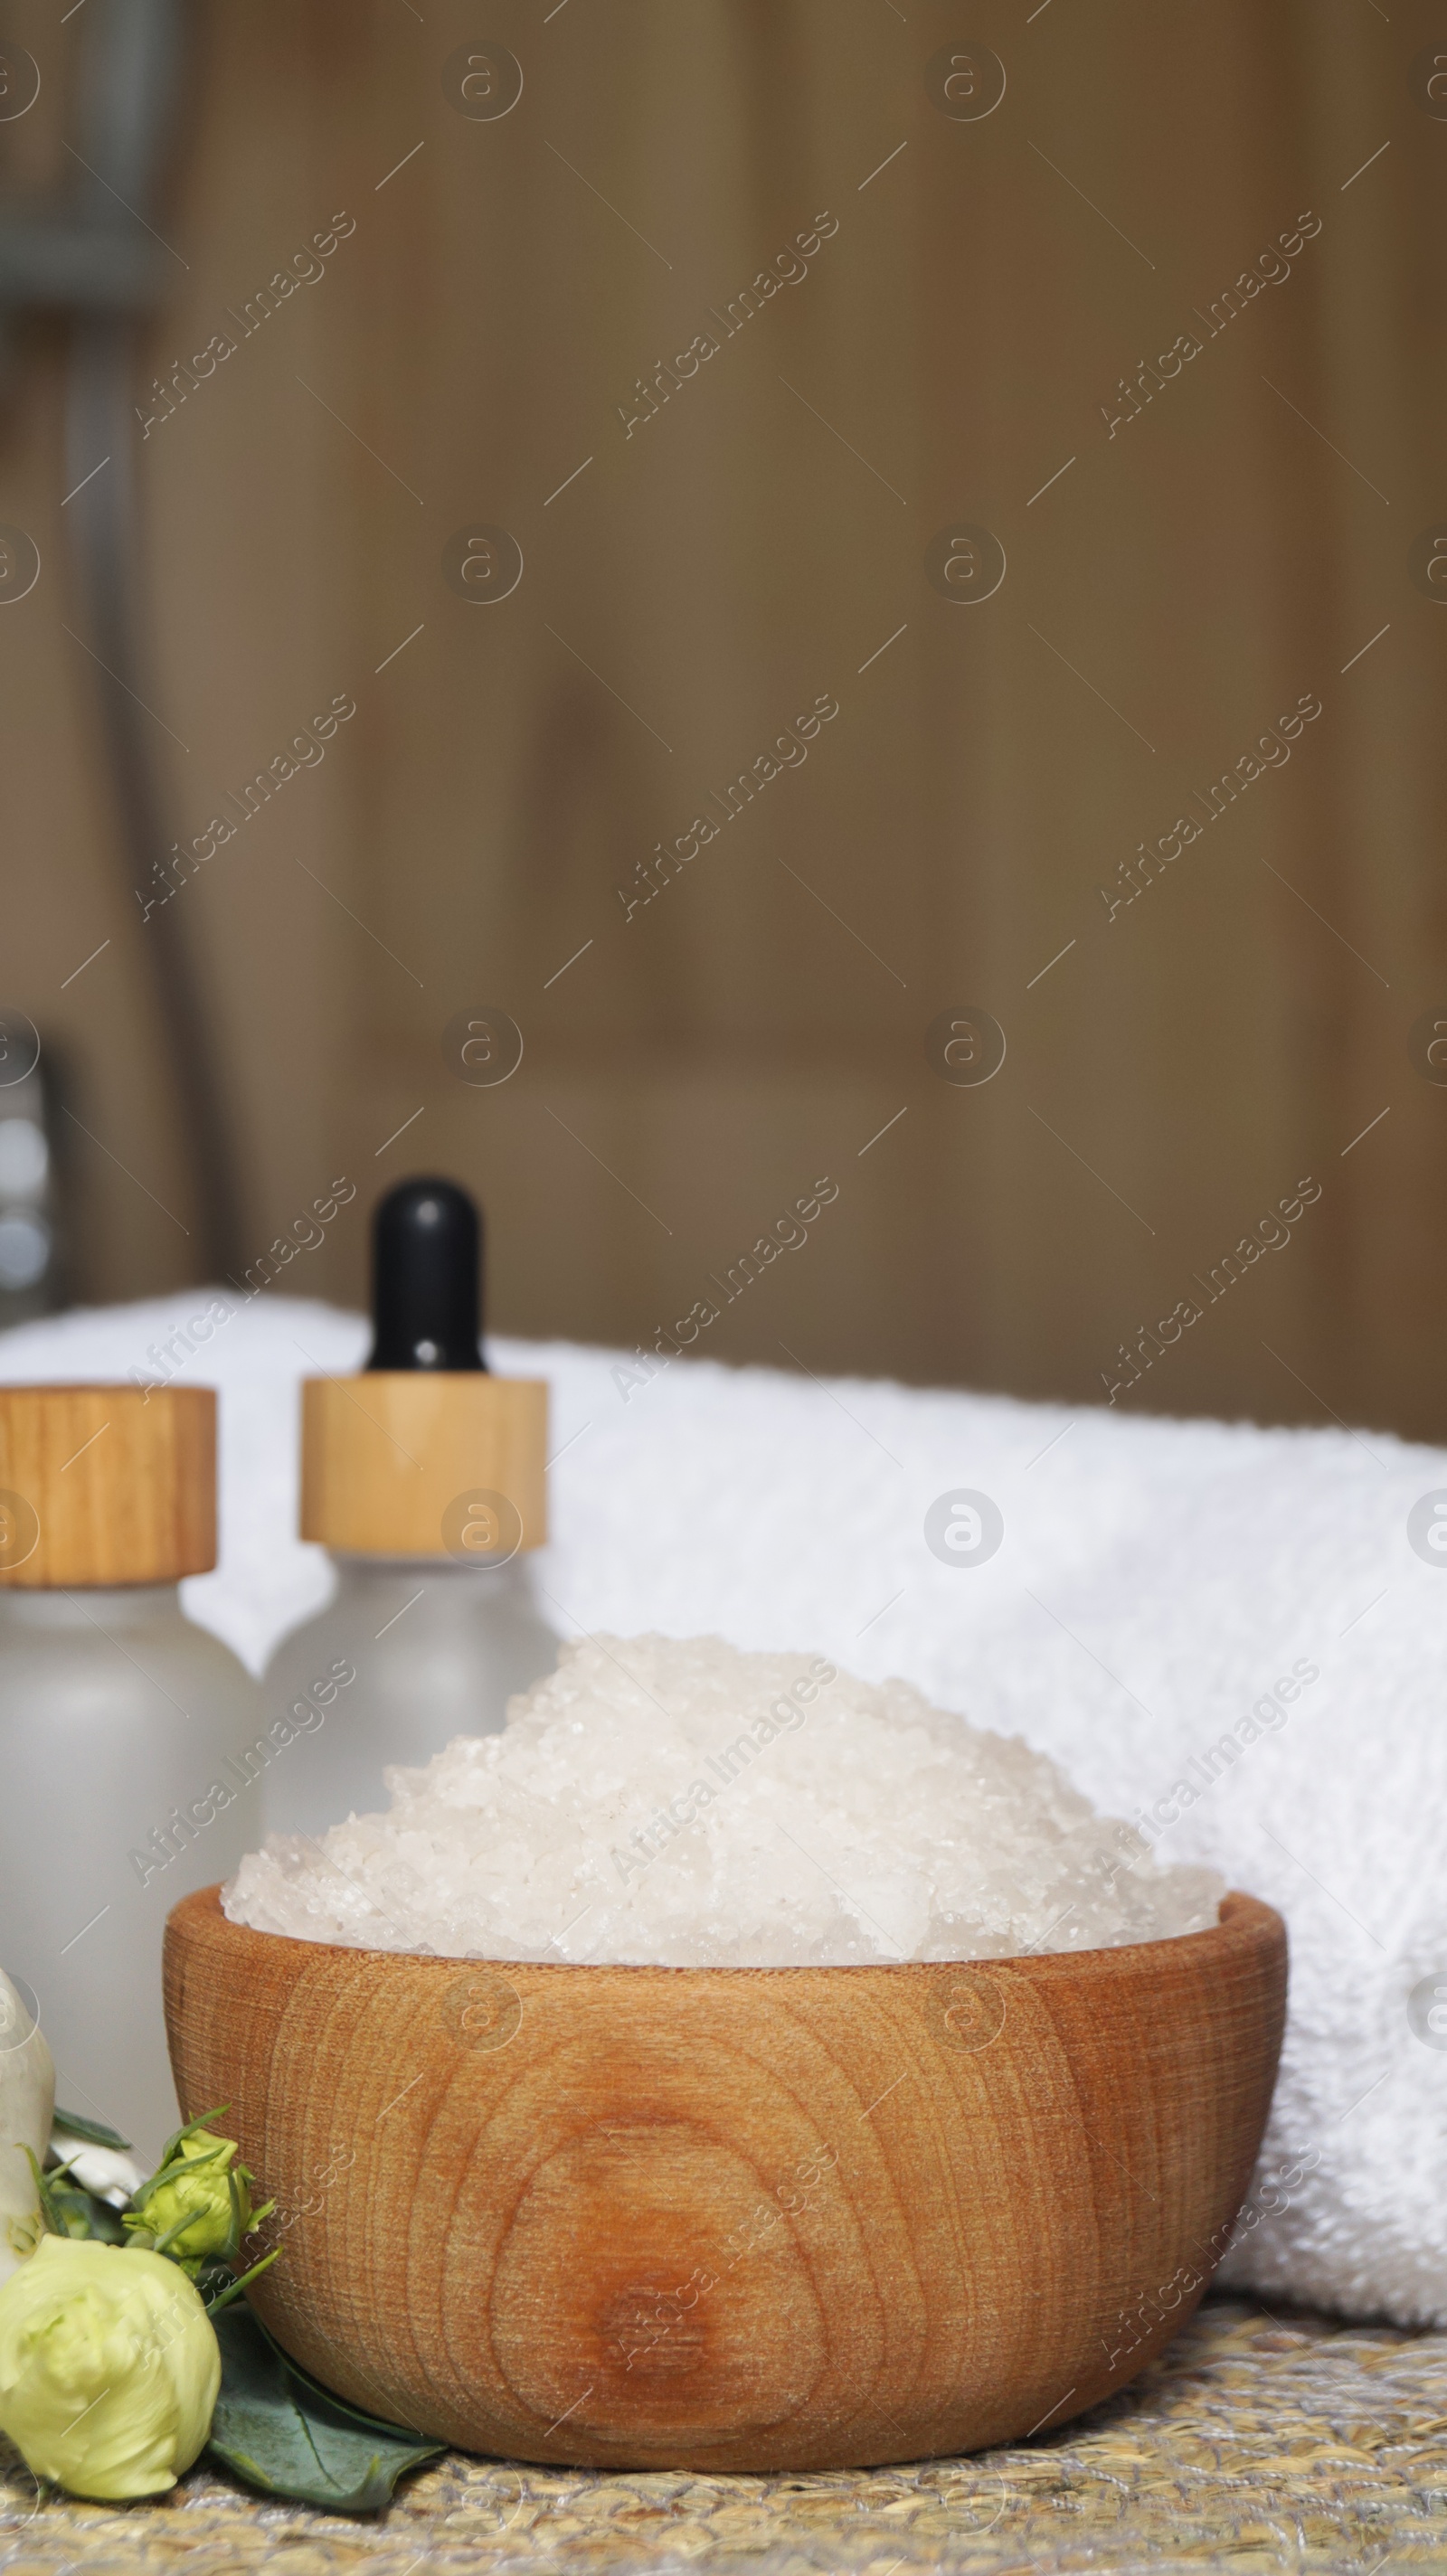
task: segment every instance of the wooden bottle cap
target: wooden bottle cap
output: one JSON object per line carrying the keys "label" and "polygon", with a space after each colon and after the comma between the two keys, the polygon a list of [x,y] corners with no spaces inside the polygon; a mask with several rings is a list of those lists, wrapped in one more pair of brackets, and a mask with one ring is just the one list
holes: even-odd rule
{"label": "wooden bottle cap", "polygon": [[473,1371],[368,1371],[348,1379],[309,1379],[303,1382],[301,1536],[340,1551],[369,1555],[451,1557],[462,1563],[495,1564],[546,1542],[547,1384]]}
{"label": "wooden bottle cap", "polygon": [[162,1584],[213,1568],[216,1561],[216,1396],[212,1388],[0,1384],[0,1586],[24,1589]]}

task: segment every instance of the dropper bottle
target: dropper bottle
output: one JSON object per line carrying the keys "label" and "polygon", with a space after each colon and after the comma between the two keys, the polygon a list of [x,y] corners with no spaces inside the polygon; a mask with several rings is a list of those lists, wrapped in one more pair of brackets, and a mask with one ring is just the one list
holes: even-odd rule
{"label": "dropper bottle", "polygon": [[150,2169],[177,2117],[161,2002],[162,1938],[167,1912],[183,1894],[229,1875],[260,1829],[255,1779],[268,1753],[257,1686],[228,1649],[182,1613],[178,1583],[216,1564],[216,1392],[202,1388],[12,1384],[0,1388],[0,1965],[25,1989],[56,2063],[58,2097],[69,2111],[120,2127]]}
{"label": "dropper bottle", "polygon": [[331,1550],[338,1584],[329,1605],[280,1644],[265,1677],[266,1704],[295,1711],[295,1739],[264,1775],[265,1830],[318,1835],[339,1820],[385,1808],[384,1767],[423,1765],[455,1735],[499,1732],[509,1699],[554,1666],[559,1642],[537,1608],[526,1554],[546,1540],[547,1384],[492,1375],[479,1349],[481,1230],[478,1210],[466,1191],[440,1178],[403,1182],[377,1206],[373,1230],[373,1350],[360,1377],[307,1379],[303,1386],[301,1535]]}

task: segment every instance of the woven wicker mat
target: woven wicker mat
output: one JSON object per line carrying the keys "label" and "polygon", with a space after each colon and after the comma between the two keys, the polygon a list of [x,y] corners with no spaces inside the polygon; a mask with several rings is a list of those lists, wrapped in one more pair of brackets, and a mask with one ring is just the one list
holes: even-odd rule
{"label": "woven wicker mat", "polygon": [[413,2478],[381,2521],[354,2520],[260,2502],[215,2473],[193,2471],[168,2499],[122,2508],[37,2498],[33,2479],[9,2457],[0,2492],[0,2569],[38,2576],[199,2576],[266,2569],[268,2576],[487,2576],[487,2571],[537,2569],[586,2576],[658,2576],[684,2568],[725,2576],[904,2576],[921,2567],[1010,2576],[1012,2571],[1327,2570],[1358,2576],[1410,2566],[1447,2570],[1447,2335],[1364,2328],[1223,2298],[1209,2303],[1158,2363],[1125,2392],[1056,2436],[965,2460],[844,2474],[747,2478],[518,2468],[452,2453]]}

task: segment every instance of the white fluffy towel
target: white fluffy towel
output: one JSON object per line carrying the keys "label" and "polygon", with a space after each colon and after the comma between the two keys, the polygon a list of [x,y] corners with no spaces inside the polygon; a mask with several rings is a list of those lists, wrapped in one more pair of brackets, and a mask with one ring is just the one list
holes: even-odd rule
{"label": "white fluffy towel", "polygon": [[[1224,2277],[1273,2296],[1409,2323],[1447,2324],[1447,1878],[1442,1853],[1447,1817],[1447,1546],[1447,1456],[1388,1436],[1140,1418],[673,1358],[650,1375],[620,1353],[493,1341],[494,1367],[552,1381],[552,1543],[533,1561],[560,1630],[716,1632],[742,1648],[819,1650],[866,1677],[907,1676],[941,1704],[1049,1752],[1102,1810],[1148,1821],[1162,1858],[1200,1858],[1283,1911],[1292,1943],[1290,2021],[1263,2163]],[[186,1361],[180,1379],[223,1390],[221,1567],[187,1586],[187,1606],[259,1669],[277,1636],[323,1599],[331,1577],[321,1552],[294,1541],[299,1377],[359,1367],[368,1338],[362,1320],[315,1304],[257,1297]],[[124,1378],[208,1300],[195,1293],[28,1325],[0,1340],[0,1378]],[[946,1528],[981,1539],[972,1551],[928,1544]]]}

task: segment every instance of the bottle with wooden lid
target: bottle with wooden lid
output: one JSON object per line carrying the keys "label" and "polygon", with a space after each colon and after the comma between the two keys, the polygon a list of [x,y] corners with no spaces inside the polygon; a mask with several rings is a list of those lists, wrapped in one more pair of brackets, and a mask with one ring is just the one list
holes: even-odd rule
{"label": "bottle with wooden lid", "polygon": [[216,1563],[216,1399],[214,1391],[129,1385],[0,1385],[0,1962],[26,1986],[56,2064],[58,2097],[68,2109],[116,2125],[152,2158],[178,2120],[162,2014],[161,1957],[164,1918],[181,1894],[228,1875],[258,1832],[255,1741],[262,1718],[255,1684],[225,1646],[182,1614],[178,1581]]}
{"label": "bottle with wooden lid", "polygon": [[265,1675],[268,1702],[294,1710],[299,1740],[267,1773],[262,1803],[266,1830],[318,1835],[346,1816],[385,1808],[384,1768],[424,1764],[453,1737],[501,1731],[509,1698],[554,1666],[559,1641],[539,1610],[526,1557],[546,1539],[547,1384],[492,1375],[479,1349],[481,1225],[468,1193],[442,1179],[405,1181],[379,1204],[373,1223],[373,1347],[364,1372],[353,1379],[317,1378],[303,1382],[301,1535],[331,1550],[338,1583],[328,1607],[283,1641]]}

